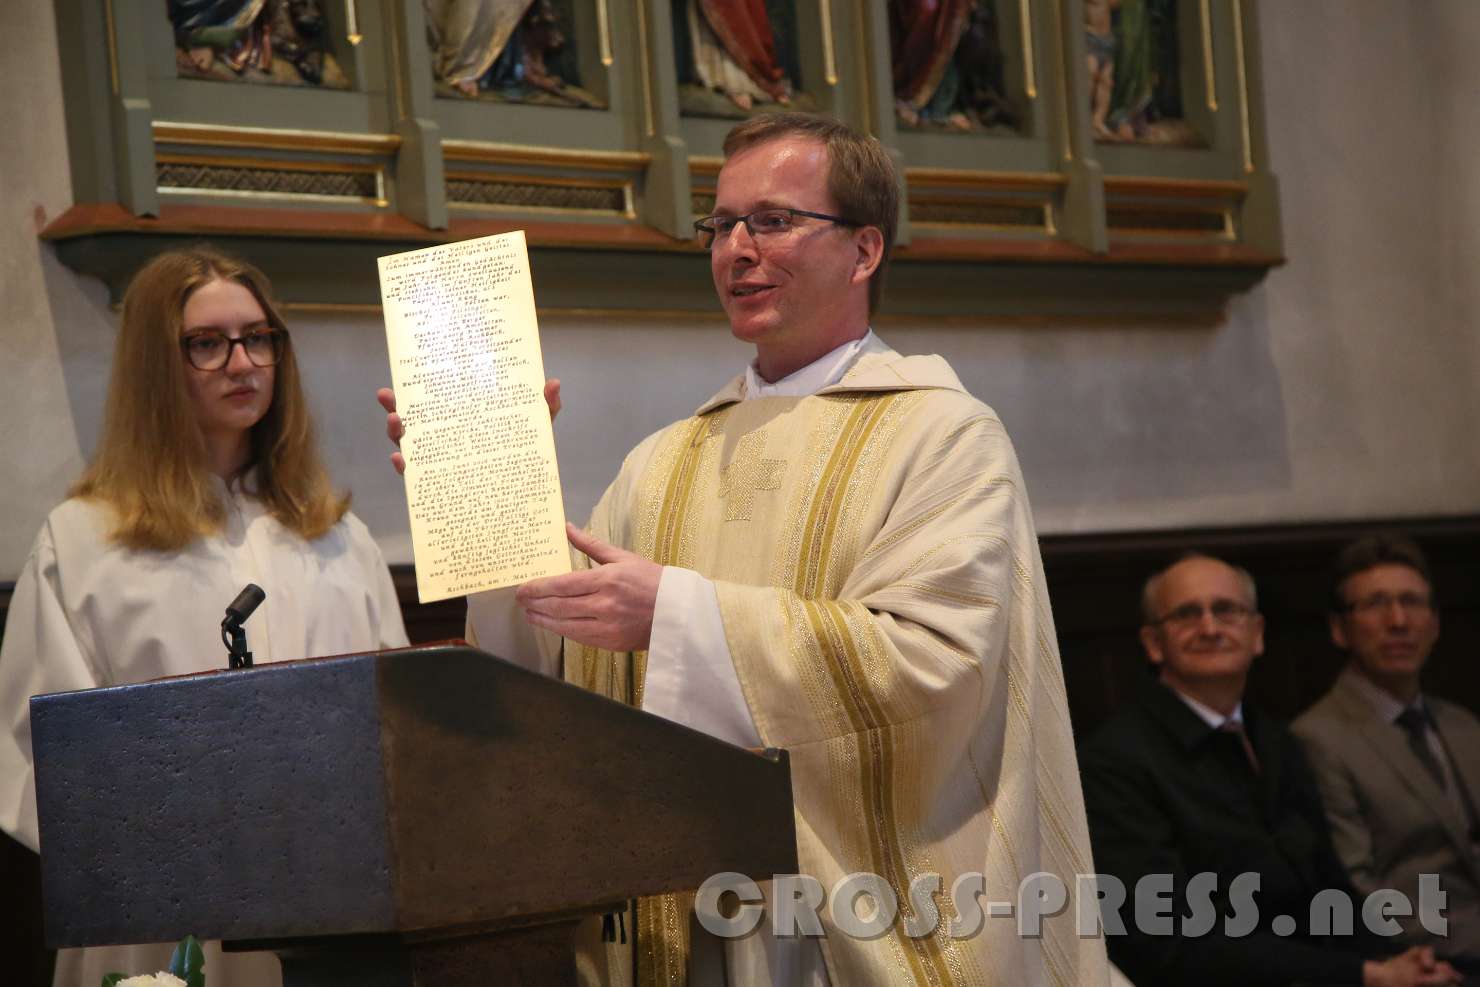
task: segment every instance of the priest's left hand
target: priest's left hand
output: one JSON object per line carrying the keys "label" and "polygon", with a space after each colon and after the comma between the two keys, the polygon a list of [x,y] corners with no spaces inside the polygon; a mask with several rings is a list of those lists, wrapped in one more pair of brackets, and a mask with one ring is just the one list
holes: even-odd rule
{"label": "priest's left hand", "polygon": [[518,588],[515,596],[529,623],[586,645],[617,651],[644,650],[649,647],[655,604],[663,567],[632,552],[616,548],[568,523],[567,532],[570,543],[596,563],[592,569],[529,581]]}

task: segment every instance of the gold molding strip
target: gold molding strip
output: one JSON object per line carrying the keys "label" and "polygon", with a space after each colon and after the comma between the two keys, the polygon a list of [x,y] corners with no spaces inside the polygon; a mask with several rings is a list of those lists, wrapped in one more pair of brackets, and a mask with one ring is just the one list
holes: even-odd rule
{"label": "gold molding strip", "polygon": [[392,73],[391,86],[394,97],[396,120],[401,121],[412,115],[407,111],[412,105],[412,96],[410,80],[406,71],[405,56],[402,49],[401,30],[405,23],[405,15],[402,11],[399,24],[393,22],[389,34],[391,49],[391,67]]}
{"label": "gold molding strip", "polygon": [[556,167],[571,167],[628,174],[644,170],[651,162],[651,155],[646,152],[579,150],[542,146],[516,145],[488,142],[457,140],[443,140],[442,146],[444,160],[497,164],[542,165]]}
{"label": "gold molding strip", "polygon": [[653,91],[652,62],[647,39],[647,17],[646,10],[647,0],[636,0],[639,50],[640,72],[642,86],[645,136],[649,138],[656,136],[656,110]]}
{"label": "gold molding strip", "polygon": [[[880,123],[876,118],[874,102],[875,86],[872,72],[866,69],[856,73],[860,90],[862,117],[863,133],[875,133]],[[866,23],[868,16],[867,5],[859,3],[855,6],[853,14],[855,46],[855,52],[867,52],[870,48],[869,27]],[[892,116],[892,93],[887,104],[891,109],[885,111],[886,118]],[[886,36],[885,45],[889,44]],[[852,64],[857,65],[856,59]]]}
{"label": "gold molding strip", "polygon": [[1207,109],[1216,113],[1218,109],[1216,78],[1213,51],[1213,41],[1211,17],[1210,0],[1201,0],[1200,4],[1202,44],[1205,75]]}
{"label": "gold molding strip", "polygon": [[276,129],[160,121],[156,120],[152,125],[155,143],[277,150],[284,150],[373,155],[393,155],[402,143],[401,137],[393,134],[359,134],[323,131]]}
{"label": "gold molding strip", "polygon": [[1241,0],[1232,0],[1234,24],[1234,36],[1237,77],[1240,93],[1240,120],[1243,148],[1243,166],[1246,174],[1251,174],[1256,170],[1253,162],[1248,89],[1246,72],[1242,6]]}
{"label": "gold molding strip", "polygon": [[358,46],[364,37],[359,31],[358,27],[357,6],[357,0],[345,0],[346,37],[351,46]]}
{"label": "gold molding strip", "polygon": [[1106,176],[1103,180],[1106,195],[1137,196],[1186,199],[1190,198],[1239,199],[1247,195],[1249,188],[1248,182],[1241,180],[1186,179],[1154,177]]}
{"label": "gold molding strip", "polygon": [[120,92],[120,84],[116,37],[116,24],[113,6],[113,0],[105,0],[104,7],[107,38],[107,45],[110,71],[111,91],[116,98]]}
{"label": "gold molding strip", "polygon": [[906,167],[905,174],[907,185],[911,188],[942,188],[1027,189],[1050,190],[1066,186],[1068,179],[1060,173],[1011,172],[994,172],[956,169],[921,167]]}
{"label": "gold molding strip", "polygon": [[598,24],[599,46],[600,59],[603,66],[610,67],[614,61],[611,42],[608,0],[596,0]]}
{"label": "gold molding strip", "polygon": [[157,186],[156,191],[163,196],[196,196],[208,198],[215,197],[246,200],[250,202],[285,204],[319,203],[341,205],[372,205],[383,210],[390,204],[384,197],[378,198],[309,193],[182,187],[172,186]]}
{"label": "gold molding strip", "polygon": [[691,175],[711,176],[717,176],[724,163],[724,159],[720,157],[701,156],[696,155],[689,158],[689,167]]}
{"label": "gold molding strip", "polygon": [[835,43],[831,10],[830,0],[819,0],[819,10],[822,32],[825,83],[835,87],[838,83],[836,63]]}
{"label": "gold molding strip", "polygon": [[1031,0],[1020,0],[1020,22],[1023,42],[1022,47],[1024,63],[1025,91],[1029,100],[1037,100],[1036,73],[1034,62],[1033,30],[1031,14]]}
{"label": "gold molding strip", "polygon": [[272,171],[330,172],[364,174],[383,174],[383,169],[379,164],[324,161],[286,160],[230,156],[161,153],[156,155],[158,163],[181,164],[195,164],[213,166],[247,168]]}
{"label": "gold molding strip", "polygon": [[1070,87],[1067,83],[1069,79],[1064,52],[1065,41],[1059,0],[1050,0],[1049,5],[1052,15],[1055,42],[1054,47],[1057,77],[1063,83],[1055,87],[1059,93],[1060,111],[1059,118],[1062,146],[1062,160],[1066,163],[1074,161],[1074,151],[1071,139],[1070,124]]}

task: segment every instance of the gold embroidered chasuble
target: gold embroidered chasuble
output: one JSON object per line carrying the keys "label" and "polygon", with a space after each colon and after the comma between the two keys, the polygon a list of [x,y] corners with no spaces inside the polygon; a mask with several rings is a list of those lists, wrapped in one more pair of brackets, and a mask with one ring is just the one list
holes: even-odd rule
{"label": "gold embroidered chasuble", "polygon": [[[1077,875],[1093,873],[1059,656],[1033,525],[1014,451],[996,414],[966,393],[943,359],[866,353],[840,382],[810,397],[739,400],[739,378],[691,417],[658,433],[634,450],[591,518],[594,535],[663,563],[693,569],[715,582],[728,644],[751,715],[765,744],[790,750],[801,870],[829,890],[850,872],[879,874],[895,888],[901,914],[890,933],[868,942],[841,933],[824,907],[822,947],[833,985],[1104,984],[1109,973],[1102,939],[1076,937]],[[1064,912],[1046,921],[1041,938],[1022,937],[1013,918],[987,917],[980,932],[960,939],[950,937],[951,889],[961,874],[984,874],[982,903],[1016,901],[1022,879],[1038,871],[1060,876],[1070,896]],[[635,944],[637,983],[684,984],[691,896],[640,901]],[[564,643],[565,679],[640,706],[646,657]],[[928,936],[907,936],[911,880],[927,872],[941,875],[938,930]]]}

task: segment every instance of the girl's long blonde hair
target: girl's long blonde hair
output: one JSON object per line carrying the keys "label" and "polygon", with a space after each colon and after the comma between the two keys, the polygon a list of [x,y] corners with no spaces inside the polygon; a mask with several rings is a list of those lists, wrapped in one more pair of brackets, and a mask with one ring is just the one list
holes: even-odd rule
{"label": "girl's long blonde hair", "polygon": [[[126,292],[111,374],[103,434],[94,458],[68,495],[105,502],[115,513],[111,539],[130,548],[174,551],[221,529],[224,512],[187,388],[185,358],[179,343],[186,301],[197,288],[216,280],[236,281],[252,293],[273,327],[286,331],[265,276],[253,266],[203,245],[159,254],[137,273]],[[349,507],[349,495],[335,492],[319,456],[291,340],[276,367],[271,405],[250,433],[251,458],[243,471],[255,469],[256,493],[279,523],[309,541],[333,528]]]}

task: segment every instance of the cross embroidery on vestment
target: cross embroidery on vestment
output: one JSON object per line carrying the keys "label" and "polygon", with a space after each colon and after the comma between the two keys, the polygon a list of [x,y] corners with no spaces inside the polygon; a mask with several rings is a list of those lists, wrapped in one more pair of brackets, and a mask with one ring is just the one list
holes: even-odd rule
{"label": "cross embroidery on vestment", "polygon": [[755,494],[759,491],[775,490],[780,487],[785,461],[780,459],[760,459],[765,445],[764,433],[752,432],[740,439],[730,463],[720,474],[719,496],[726,501],[725,521],[750,520]]}

